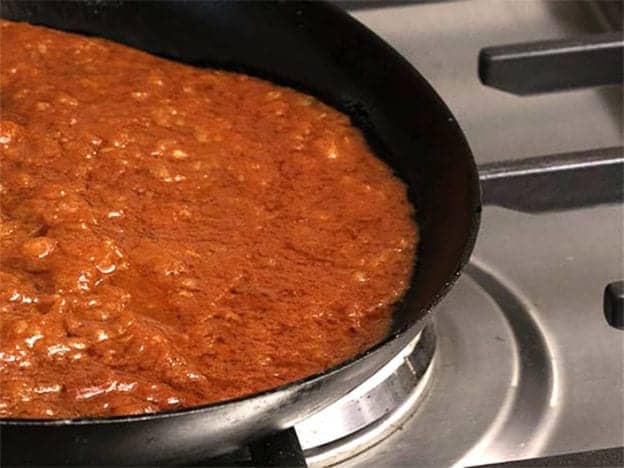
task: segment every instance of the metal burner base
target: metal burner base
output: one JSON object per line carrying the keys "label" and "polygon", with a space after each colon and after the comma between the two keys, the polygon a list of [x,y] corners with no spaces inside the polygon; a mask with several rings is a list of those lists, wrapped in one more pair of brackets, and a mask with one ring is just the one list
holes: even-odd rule
{"label": "metal burner base", "polygon": [[434,325],[430,324],[404,349],[375,375],[335,403],[297,425],[296,431],[304,451],[309,466],[325,466],[332,465],[351,457],[380,442],[399,428],[418,406],[418,402],[424,398],[430,386],[436,343]]}
{"label": "metal burner base", "polygon": [[561,397],[561,380],[557,353],[534,313],[534,305],[503,276],[474,258],[450,295],[437,308],[435,316],[437,343],[427,395],[421,399],[399,430],[368,450],[345,460],[340,467],[381,466],[468,466],[540,456],[552,433],[559,415],[559,401]]}

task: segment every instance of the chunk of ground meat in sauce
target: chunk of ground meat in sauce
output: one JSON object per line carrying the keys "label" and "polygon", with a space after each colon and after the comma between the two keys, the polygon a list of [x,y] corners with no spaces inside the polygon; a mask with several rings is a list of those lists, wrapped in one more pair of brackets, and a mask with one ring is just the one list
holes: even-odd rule
{"label": "chunk of ground meat in sauce", "polygon": [[393,306],[407,288],[414,260],[417,230],[404,184],[372,152],[349,118],[308,95],[245,75],[182,65],[114,43],[3,20],[1,24],[1,206],[0,417],[55,418],[151,413],[219,401],[274,387],[331,367],[380,341],[389,329]]}

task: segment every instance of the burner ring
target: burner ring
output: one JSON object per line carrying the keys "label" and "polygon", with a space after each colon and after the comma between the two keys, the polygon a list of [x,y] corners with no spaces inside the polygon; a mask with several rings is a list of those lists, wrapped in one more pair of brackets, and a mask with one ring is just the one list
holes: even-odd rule
{"label": "burner ring", "polygon": [[332,465],[355,455],[382,441],[400,427],[413,413],[429,390],[435,358],[436,343],[435,324],[429,323],[409,344],[377,373],[361,385],[333,404],[295,426],[309,466],[325,466]]}

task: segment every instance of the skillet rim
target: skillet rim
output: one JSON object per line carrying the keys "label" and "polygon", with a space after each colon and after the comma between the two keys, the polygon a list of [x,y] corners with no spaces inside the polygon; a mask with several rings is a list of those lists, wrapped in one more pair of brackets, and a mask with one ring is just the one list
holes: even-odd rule
{"label": "skillet rim", "polygon": [[[411,63],[377,34],[340,7],[324,0],[315,2],[315,8],[323,8],[335,17],[339,17],[347,26],[365,33],[370,41],[374,43],[386,53],[387,57],[402,65],[413,80],[418,81],[435,103],[440,114],[445,116],[448,124],[457,136],[456,144],[466,156],[469,168],[471,207],[471,215],[470,226],[462,252],[451,274],[425,306],[417,310],[418,319],[411,323],[405,323],[397,330],[388,334],[380,341],[363,351],[327,369],[281,385],[238,397],[206,404],[148,414],[99,417],[57,418],[53,419],[0,418],[0,427],[5,426],[15,427],[24,426],[51,427],[100,425],[137,422],[149,420],[155,420],[209,412],[215,409],[257,398],[286,391],[302,385],[309,385],[338,373],[404,335],[424,321],[431,311],[447,294],[461,275],[472,254],[479,230],[482,207],[481,193],[476,162],[464,133],[448,106],[438,94],[433,87],[418,71]],[[412,284],[395,304],[394,313],[400,313],[404,306],[403,299],[411,290]]]}

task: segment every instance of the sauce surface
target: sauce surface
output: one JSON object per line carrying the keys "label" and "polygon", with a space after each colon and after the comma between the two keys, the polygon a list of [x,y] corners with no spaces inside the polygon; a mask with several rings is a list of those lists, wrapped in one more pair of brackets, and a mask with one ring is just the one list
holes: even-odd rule
{"label": "sauce surface", "polygon": [[1,168],[0,287],[0,417],[49,418],[149,413],[219,401],[273,387],[326,369],[373,345],[389,331],[393,305],[406,290],[414,260],[417,232],[404,184],[373,153],[347,116],[300,92],[241,74],[190,67],[110,42],[18,23],[0,22],[0,146]]}

